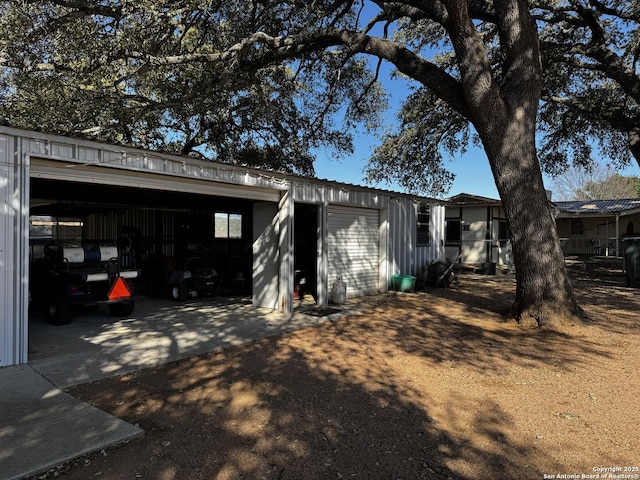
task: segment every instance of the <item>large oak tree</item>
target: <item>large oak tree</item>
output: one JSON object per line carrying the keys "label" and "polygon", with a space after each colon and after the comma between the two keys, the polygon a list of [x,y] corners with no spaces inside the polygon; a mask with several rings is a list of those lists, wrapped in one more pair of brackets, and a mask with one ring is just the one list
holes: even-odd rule
{"label": "large oak tree", "polygon": [[[548,325],[575,320],[581,313],[574,296],[545,191],[536,146],[536,124],[545,82],[538,29],[544,10],[533,10],[527,0],[496,0],[487,3],[458,0],[367,2],[342,0],[294,1],[121,1],[29,0],[22,2],[5,2],[3,53],[4,116],[12,123],[38,124],[38,118],[31,118],[33,107],[48,101],[54,107],[40,117],[42,127],[55,130],[60,124],[110,139],[168,148],[167,138],[178,139],[182,153],[193,152],[196,145],[205,145],[222,160],[257,157],[285,169],[310,172],[308,151],[325,142],[341,150],[350,148],[349,128],[334,128],[330,120],[340,113],[349,122],[374,121],[382,99],[374,79],[378,62],[388,62],[419,86],[403,108],[402,129],[388,136],[375,154],[370,172],[372,179],[391,173],[411,189],[442,191],[441,147],[457,150],[471,134],[476,135],[485,150],[510,224],[517,275],[514,312],[519,321]],[[560,2],[548,2],[556,13]],[[367,68],[366,59],[374,59],[373,68]]]}

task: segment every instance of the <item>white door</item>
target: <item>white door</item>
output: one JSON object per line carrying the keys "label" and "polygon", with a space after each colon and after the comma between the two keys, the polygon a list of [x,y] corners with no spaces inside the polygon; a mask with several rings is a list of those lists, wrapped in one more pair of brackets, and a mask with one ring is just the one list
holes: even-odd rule
{"label": "white door", "polygon": [[253,261],[252,292],[253,305],[257,307],[278,308],[279,284],[279,241],[278,226],[279,212],[277,203],[265,202],[256,202],[253,208]]}
{"label": "white door", "polygon": [[379,289],[380,216],[378,210],[330,205],[328,211],[328,288],[330,293],[335,281],[340,277],[347,284],[347,297],[355,297],[363,295],[377,293]]}

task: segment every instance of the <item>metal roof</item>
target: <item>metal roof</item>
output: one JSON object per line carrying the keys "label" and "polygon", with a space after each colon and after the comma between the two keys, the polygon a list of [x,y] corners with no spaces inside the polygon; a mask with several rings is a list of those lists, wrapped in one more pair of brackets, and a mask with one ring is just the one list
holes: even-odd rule
{"label": "metal roof", "polygon": [[257,176],[267,179],[323,185],[334,186],[351,190],[363,191],[396,197],[411,198],[416,202],[439,205],[447,203],[443,200],[410,193],[392,190],[381,187],[375,187],[326,179],[294,173],[289,173],[247,166],[241,164],[225,163],[210,159],[205,159],[199,157],[145,149],[137,146],[125,145],[92,139],[86,136],[69,133],[65,134],[59,133],[50,133],[40,130],[34,130],[18,127],[14,127],[0,120],[0,133],[7,133],[21,136],[37,134],[45,140],[58,141],[64,139],[96,149],[102,145],[104,151],[113,150],[125,155],[129,153],[178,160],[182,162],[197,165],[201,168],[209,167],[235,171],[239,173],[250,172]]}
{"label": "metal roof", "polygon": [[632,199],[598,200],[574,201],[570,201],[554,202],[555,206],[561,211],[566,213],[581,214],[615,214],[628,213],[632,210],[640,210],[640,198]]}
{"label": "metal roof", "polygon": [[450,197],[446,199],[447,205],[454,206],[462,206],[466,205],[473,206],[484,206],[489,205],[496,206],[501,205],[501,200],[486,197],[465,193],[460,193],[460,194]]}

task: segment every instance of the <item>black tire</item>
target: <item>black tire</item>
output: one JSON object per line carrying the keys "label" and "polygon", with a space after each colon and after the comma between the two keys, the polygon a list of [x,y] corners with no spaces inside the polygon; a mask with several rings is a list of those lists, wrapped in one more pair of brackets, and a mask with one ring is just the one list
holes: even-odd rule
{"label": "black tire", "polygon": [[72,323],[73,319],[73,313],[70,305],[69,305],[63,300],[59,298],[55,298],[50,301],[48,307],[48,319],[50,324],[57,326],[66,325]]}
{"label": "black tire", "polygon": [[171,287],[171,298],[175,301],[183,301],[187,299],[189,294],[188,288],[184,282],[176,284]]}
{"label": "black tire", "polygon": [[111,316],[116,317],[123,318],[121,317],[126,317],[132,314],[135,308],[135,303],[132,298],[129,302],[123,303],[114,303],[108,305],[109,311]]}

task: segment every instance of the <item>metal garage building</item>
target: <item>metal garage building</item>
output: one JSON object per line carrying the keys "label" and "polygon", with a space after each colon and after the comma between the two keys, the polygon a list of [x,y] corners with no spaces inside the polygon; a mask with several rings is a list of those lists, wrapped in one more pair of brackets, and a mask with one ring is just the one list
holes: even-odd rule
{"label": "metal garage building", "polygon": [[[227,275],[246,279],[254,305],[292,312],[296,275],[302,267],[314,279],[316,302],[323,307],[328,304],[332,285],[339,278],[346,282],[348,297],[387,291],[391,274],[417,275],[428,261],[443,257],[444,207],[439,201],[387,191],[259,170],[7,127],[0,128],[0,366],[27,363],[30,253],[34,251],[30,236],[30,216],[43,207],[65,209],[70,217],[87,213],[81,226],[83,238],[118,241],[126,231],[136,239],[138,251],[131,249],[131,262],[148,260],[152,254],[172,255],[177,247],[189,249],[194,239],[204,239],[200,247],[226,262],[221,268]],[[214,218],[230,225],[237,223],[238,233],[227,235],[227,240],[205,243],[214,233]],[[182,232],[190,232],[182,241]]]}

